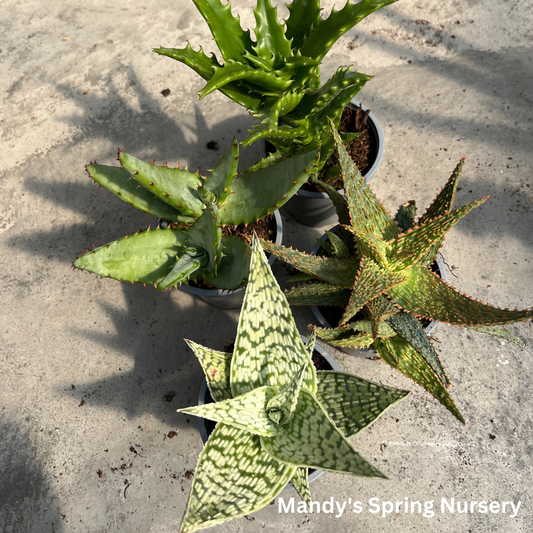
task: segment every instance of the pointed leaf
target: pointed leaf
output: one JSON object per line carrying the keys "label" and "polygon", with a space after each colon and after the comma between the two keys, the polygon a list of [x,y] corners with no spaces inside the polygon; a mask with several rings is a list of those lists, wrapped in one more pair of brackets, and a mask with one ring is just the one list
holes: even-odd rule
{"label": "pointed leaf", "polygon": [[305,346],[306,349],[310,358],[312,359],[316,342],[316,330],[312,329],[309,337]]}
{"label": "pointed leaf", "polygon": [[188,243],[195,248],[206,250],[209,259],[205,269],[216,274],[222,258],[221,246],[222,232],[219,223],[219,211],[217,206],[213,201],[207,204],[203,213],[188,231]]}
{"label": "pointed leaf", "polygon": [[[485,197],[439,217],[433,219],[421,226],[416,227],[408,232],[401,235],[390,244],[390,248],[388,253],[389,257],[390,268],[394,270],[402,270],[410,267],[416,263],[432,261],[444,239],[446,232],[458,222],[463,217],[473,209],[482,204],[488,197]],[[439,248],[435,250],[438,243]]]}
{"label": "pointed leaf", "polygon": [[208,263],[208,254],[202,249],[199,250],[195,248],[186,248],[176,257],[176,262],[171,271],[167,275],[157,286],[158,290],[163,290],[167,288],[175,286],[183,282],[187,282],[192,274]]}
{"label": "pointed leaf", "polygon": [[199,197],[197,189],[202,183],[200,176],[178,168],[172,169],[165,166],[157,166],[151,163],[146,163],[124,152],[120,152],[119,157],[121,164],[140,184],[164,201],[171,205],[182,213],[187,215],[200,216],[205,206]]}
{"label": "pointed leaf", "polygon": [[288,385],[294,375],[302,366],[306,365],[303,387],[313,392],[316,387],[315,369],[298,332],[288,304],[267,262],[258,240],[254,234],[249,280],[240,316],[231,371],[231,384],[234,397],[258,387],[266,385],[281,387]]}
{"label": "pointed leaf", "polygon": [[287,283],[292,283],[306,281],[314,280],[317,278],[314,276],[303,273],[299,273],[286,280]]}
{"label": "pointed leaf", "polygon": [[417,209],[415,201],[411,200],[400,206],[395,216],[394,220],[398,225],[402,232],[406,232],[413,227],[415,222],[416,214]]}
{"label": "pointed leaf", "polygon": [[367,232],[360,232],[355,228],[348,226],[347,229],[354,234],[357,245],[357,253],[359,257],[366,256],[370,258],[383,268],[388,269],[388,255],[390,255],[390,248],[389,244],[384,242],[382,239]]}
{"label": "pointed leaf", "polygon": [[352,258],[340,260],[335,258],[327,258],[308,255],[286,247],[261,240],[263,248],[277,258],[306,273],[317,277],[329,283],[342,287],[351,289],[354,283],[359,263],[356,258]]}
{"label": "pointed leaf", "polygon": [[371,332],[374,340],[379,336],[379,330],[380,326],[384,321],[387,318],[399,312],[399,310],[383,296],[379,296],[367,302],[366,306],[369,315],[371,326]]}
{"label": "pointed leaf", "polygon": [[412,315],[403,311],[388,318],[387,321],[397,333],[407,341],[425,360],[431,368],[441,383],[446,387],[450,386],[450,382],[448,378],[437,353],[419,321]]}
{"label": "pointed leaf", "polygon": [[407,277],[402,273],[393,273],[383,269],[378,264],[367,257],[363,257],[360,270],[355,281],[348,305],[341,319],[340,325],[347,323],[366,303],[387,291],[391,288],[404,282]]}
{"label": "pointed leaf", "polygon": [[333,346],[344,347],[358,349],[363,349],[368,347],[372,344],[373,340],[372,336],[368,333],[356,332],[348,327],[342,327],[333,329],[331,328],[320,328],[316,327],[317,336]]}
{"label": "pointed leaf", "polygon": [[318,24],[320,12],[320,0],[293,0],[287,7],[290,13],[289,17],[286,21],[286,35],[288,39],[292,39],[292,48],[297,49],[302,46],[305,36],[309,34],[312,28]]}
{"label": "pointed leaf", "polygon": [[317,390],[316,397],[338,429],[343,433],[345,437],[350,437],[369,425],[392,405],[408,395],[408,391],[383,386],[343,372],[319,371],[317,375]]}
{"label": "pointed leaf", "polygon": [[309,486],[308,473],[308,469],[303,467],[298,467],[295,471],[293,476],[290,482],[296,490],[303,501],[309,506],[311,503],[311,495]]}
{"label": "pointed leaf", "polygon": [[211,170],[204,183],[204,188],[216,195],[218,206],[222,205],[231,193],[231,186],[234,179],[237,174],[237,170],[239,157],[239,146],[234,137],[230,149],[224,155],[216,166]]}
{"label": "pointed leaf", "polygon": [[395,303],[413,314],[439,321],[462,326],[493,325],[504,325],[533,318],[533,310],[513,310],[496,308],[472,299],[458,292],[425,267],[416,265],[407,271],[407,280],[402,284],[387,290],[388,295],[393,299]]}
{"label": "pointed leaf", "polygon": [[275,498],[293,476],[295,468],[280,462],[273,458],[261,448],[259,437],[225,424],[219,423],[200,454],[187,506],[180,533],[189,533],[219,524],[240,516],[246,515],[262,508]]}
{"label": "pointed leaf", "polygon": [[346,5],[339,11],[333,9],[329,17],[325,20],[320,18],[318,23],[304,40],[301,46],[301,51],[304,55],[312,57],[318,60],[322,60],[332,46],[341,36],[366,17],[378,9],[393,3],[398,0],[362,0],[354,5],[351,0],[347,0]]}
{"label": "pointed leaf", "polygon": [[133,235],[124,237],[78,257],[72,264],[77,268],[92,272],[102,277],[109,277],[119,280],[149,284],[156,284],[166,277],[174,265],[177,252],[185,243],[188,234],[181,230],[167,229],[148,230]]}
{"label": "pointed leaf", "polygon": [[411,346],[404,338],[397,336],[392,338],[382,339],[377,339],[374,344],[374,348],[387,363],[423,387],[434,396],[459,420],[464,424],[465,422],[446,389],[445,389],[422,356],[415,350]]}
{"label": "pointed leaf", "polygon": [[284,429],[272,420],[267,413],[267,406],[272,399],[276,397],[277,389],[270,387],[260,387],[240,396],[222,401],[181,409],[177,411],[226,424],[248,431],[253,434],[258,435],[274,436],[280,434]]}
{"label": "pointed leaf", "polygon": [[269,399],[266,408],[269,419],[279,426],[287,424],[292,416],[297,405],[306,365],[304,364],[298,372],[294,376],[291,382],[280,390],[277,394]]}
{"label": "pointed leaf", "polygon": [[179,211],[175,209],[167,203],[158,198],[154,198],[154,194],[142,187],[138,188],[138,182],[132,179],[129,179],[131,174],[127,170],[112,166],[100,165],[95,163],[87,166],[86,168],[89,175],[93,180],[121,198],[125,202],[142,211],[156,216],[161,219],[171,221],[178,221],[181,215]]}
{"label": "pointed leaf", "polygon": [[186,339],[185,341],[195,354],[201,365],[205,375],[207,383],[211,396],[215,402],[220,402],[231,398],[230,377],[230,368],[232,353],[223,352],[212,350]]}
{"label": "pointed leaf", "polygon": [[224,4],[219,0],[193,0],[197,8],[208,24],[215,41],[224,59],[228,60],[243,61],[245,51],[252,52],[252,43],[249,30],[243,31],[240,22],[240,16],[234,17],[231,12],[231,3]]}
{"label": "pointed leaf", "polygon": [[352,227],[359,233],[365,232],[387,241],[398,236],[399,232],[393,220],[368,186],[344,147],[338,134],[330,121],[331,130],[335,140],[335,146],[337,150],[343,174],[345,192],[348,202],[351,218]]}
{"label": "pointed leaf", "polygon": [[340,287],[319,283],[310,283],[291,288],[285,294],[290,304],[295,305],[347,305],[350,297],[350,291]]}
{"label": "pointed leaf", "polygon": [[283,26],[279,22],[277,16],[277,6],[273,8],[269,0],[257,0],[257,6],[254,10],[256,25],[254,32],[258,43],[253,47],[258,56],[268,60],[275,56],[280,56],[284,59],[288,59],[291,54],[291,43],[286,38]]}
{"label": "pointed leaf", "polygon": [[382,473],[362,457],[350,444],[331,421],[321,405],[312,394],[302,389],[297,407],[292,418],[286,426],[284,432],[274,437],[261,437],[262,447],[275,458],[289,464],[361,476],[386,478]]}
{"label": "pointed leaf", "polygon": [[333,255],[339,259],[349,258],[350,252],[348,248],[342,239],[333,232],[327,230],[328,237],[333,249]]}
{"label": "pointed leaf", "polygon": [[261,218],[274,211],[283,205],[297,192],[301,185],[307,181],[314,171],[318,156],[316,150],[293,158],[286,159],[267,167],[258,169],[252,172],[239,174],[234,180],[232,186],[233,193],[228,198],[220,210],[220,223],[234,225],[251,222]]}
{"label": "pointed leaf", "polygon": [[470,326],[467,328],[478,332],[483,333],[499,338],[504,339],[521,347],[525,347],[525,343],[519,338],[501,326],[487,326],[479,325],[477,326]]}

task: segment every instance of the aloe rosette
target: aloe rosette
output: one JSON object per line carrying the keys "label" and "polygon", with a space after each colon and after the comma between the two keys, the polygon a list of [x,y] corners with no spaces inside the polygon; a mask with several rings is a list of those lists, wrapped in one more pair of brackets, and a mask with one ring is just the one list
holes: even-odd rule
{"label": "aloe rosette", "polygon": [[297,157],[265,159],[238,175],[239,144],[233,139],[231,147],[206,177],[181,169],[147,163],[121,151],[118,155],[119,166],[109,166],[92,163],[85,168],[93,180],[136,208],[167,221],[173,222],[172,227],[141,231],[79,255],[73,263],[74,267],[118,280],[153,285],[161,290],[201,278],[219,289],[234,290],[246,282],[249,265],[249,248],[245,241],[237,237],[222,234],[222,226],[247,224],[263,217],[281,207],[317,169],[318,151],[301,154]]}
{"label": "aloe rosette", "polygon": [[211,395],[215,403],[183,409],[179,411],[219,422],[199,457],[181,531],[186,533],[212,526],[255,511],[268,504],[290,481],[307,504],[311,501],[306,468],[316,468],[353,475],[382,478],[386,477],[357,452],[347,439],[371,423],[387,408],[406,396],[409,392],[382,386],[342,372],[315,370],[311,358],[315,341],[315,335],[304,345],[298,332],[287,302],[270,269],[258,240],[253,239],[249,281],[240,316],[233,354],[215,351],[186,340],[203,367]]}
{"label": "aloe rosette", "polygon": [[[208,24],[220,53],[220,59],[213,54],[209,57],[201,49],[194,51],[190,44],[181,49],[160,47],[153,50],[158,54],[170,57],[189,66],[207,82],[199,94],[201,99],[217,89],[247,110],[262,123],[253,128],[242,145],[248,145],[264,137],[282,153],[298,153],[303,149],[311,149],[321,146],[320,170],[333,151],[333,140],[326,121],[327,116],[338,126],[344,108],[371,77],[343,66],[321,87],[319,65],[335,42],[356,24],[375,11],[398,0],[362,0],[357,3],[348,0],[343,8],[338,11],[334,9],[326,20],[320,16],[320,0],[295,0],[287,6],[290,14],[283,25],[278,21],[277,8],[272,6],[270,0],[258,0],[254,13],[256,22],[254,42],[249,31],[241,28],[239,16],[232,16],[230,3],[224,5],[220,0],[192,0]],[[344,134],[345,142],[353,138],[358,134]]]}
{"label": "aloe rosette", "polygon": [[344,310],[338,328],[315,328],[317,335],[334,346],[356,348],[373,347],[384,361],[418,383],[431,393],[463,423],[463,418],[448,393],[449,380],[436,351],[417,318],[439,321],[489,334],[522,345],[522,341],[505,329],[504,325],[533,318],[533,310],[513,310],[496,308],[465,296],[443,281],[430,268],[443,243],[446,232],[464,216],[485,201],[486,197],[452,211],[452,207],[464,161],[460,161],[447,183],[424,214],[416,221],[416,205],[412,200],[401,206],[393,219],[368,186],[347,153],[332,125],[342,170],[346,198],[323,182],[314,181],[329,195],[336,207],[341,227],[337,234],[328,231],[329,241],[322,243],[327,255],[323,257],[309,255],[275,244],[262,242],[266,250],[301,271],[292,281],[308,281],[292,288],[286,295],[292,305],[344,306]]}

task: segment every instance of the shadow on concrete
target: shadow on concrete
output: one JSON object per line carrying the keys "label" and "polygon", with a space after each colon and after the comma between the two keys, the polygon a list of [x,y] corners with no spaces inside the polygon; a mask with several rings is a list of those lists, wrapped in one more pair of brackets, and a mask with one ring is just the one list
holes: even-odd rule
{"label": "shadow on concrete", "polygon": [[[107,350],[112,350],[129,359],[130,363],[116,363],[113,376],[105,379],[77,384],[75,396],[77,402],[84,400],[88,403],[121,412],[130,419],[148,414],[175,427],[192,424],[196,427],[196,421],[194,417],[177,414],[176,409],[197,404],[198,393],[204,376],[197,358],[182,339],[187,338],[215,349],[219,349],[233,340],[236,332],[236,323],[226,311],[213,308],[195,298],[190,306],[179,305],[187,296],[177,291],[161,293],[151,288],[124,285],[123,292],[126,308],[100,303],[101,310],[109,321],[110,333],[102,334],[88,329],[75,329],[73,333],[82,336],[93,344],[101,346],[102,361],[107,359]],[[58,392],[64,393],[68,385],[58,386]],[[216,334],[222,335],[217,341]]]}
{"label": "shadow on concrete", "polygon": [[60,510],[55,502],[55,494],[46,478],[39,461],[36,457],[37,451],[29,437],[20,426],[9,423],[1,423],[0,428],[0,470],[1,474],[0,491],[0,530],[4,533],[43,533],[45,525],[47,533],[63,533],[62,516]]}

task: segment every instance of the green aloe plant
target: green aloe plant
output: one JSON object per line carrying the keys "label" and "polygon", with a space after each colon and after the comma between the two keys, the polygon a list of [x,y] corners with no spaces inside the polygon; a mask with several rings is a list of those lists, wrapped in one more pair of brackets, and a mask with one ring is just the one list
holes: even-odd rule
{"label": "green aloe plant", "polygon": [[122,281],[154,285],[160,290],[201,278],[218,289],[233,290],[245,283],[248,274],[249,252],[247,243],[238,237],[221,235],[223,226],[247,224],[265,216],[284,204],[317,169],[318,153],[314,151],[278,161],[264,160],[238,175],[239,144],[233,139],[231,147],[206,177],[181,169],[147,163],[120,151],[118,155],[119,166],[109,166],[92,163],[85,168],[93,180],[136,208],[165,220],[173,222],[172,227],[137,232],[77,256],[72,265],[77,268]]}
{"label": "green aloe plant", "polygon": [[341,228],[337,234],[328,231],[329,241],[322,243],[328,257],[312,256],[271,243],[263,242],[264,249],[303,272],[292,281],[309,281],[288,291],[287,298],[292,305],[330,305],[345,306],[338,328],[315,328],[319,337],[336,346],[355,348],[373,347],[384,361],[424,387],[460,420],[465,422],[446,390],[450,383],[435,349],[416,317],[444,322],[506,339],[522,346],[521,341],[501,326],[533,318],[533,310],[512,310],[496,308],[461,294],[432,272],[430,268],[443,242],[446,232],[470,211],[484,202],[486,197],[452,211],[452,207],[464,161],[458,164],[448,182],[424,214],[415,223],[416,207],[412,201],[401,206],[393,219],[368,186],[345,150],[340,138],[331,125],[342,170],[346,199],[325,183],[314,180],[330,197],[336,206]]}
{"label": "green aloe plant", "polygon": [[[181,49],[160,47],[153,50],[158,54],[170,57],[189,66],[208,83],[199,93],[200,99],[218,89],[261,121],[261,125],[253,128],[243,143],[244,146],[265,137],[281,154],[296,153],[321,146],[320,170],[333,151],[333,140],[326,121],[327,116],[338,126],[344,108],[371,77],[342,66],[322,87],[320,80],[320,63],[336,41],[356,24],[375,11],[398,0],[362,0],[356,4],[349,0],[340,11],[333,10],[326,20],[320,16],[320,0],[295,0],[287,6],[290,14],[283,25],[277,20],[277,7],[272,7],[270,0],[258,0],[254,13],[256,22],[254,42],[249,31],[241,28],[239,16],[232,16],[230,3],[223,5],[220,0],[192,0],[209,26],[220,53],[220,61],[213,53],[209,58],[201,48],[196,52],[189,44]],[[344,134],[344,141],[352,139],[358,134]]]}
{"label": "green aloe plant", "polygon": [[342,372],[315,370],[311,360],[315,339],[313,334],[305,346],[298,332],[287,302],[274,277],[261,249],[258,239],[254,237],[249,278],[240,318],[233,354],[214,351],[187,340],[203,367],[214,403],[179,410],[218,422],[199,457],[181,531],[186,533],[212,526],[255,511],[268,504],[290,481],[306,503],[310,504],[310,496],[307,468],[316,468],[353,475],[384,478],[383,474],[358,454],[347,439],[372,422],[388,407],[406,396],[409,392],[381,386]]}

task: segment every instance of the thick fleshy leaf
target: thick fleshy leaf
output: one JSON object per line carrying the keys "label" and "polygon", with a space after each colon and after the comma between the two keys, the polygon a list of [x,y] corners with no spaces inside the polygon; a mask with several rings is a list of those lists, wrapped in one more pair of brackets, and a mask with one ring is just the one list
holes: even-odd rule
{"label": "thick fleshy leaf", "polygon": [[370,319],[372,336],[375,340],[379,335],[379,329],[381,324],[389,317],[399,312],[399,309],[394,306],[391,302],[382,296],[379,296],[367,302],[366,307]]}
{"label": "thick fleshy leaf", "polygon": [[329,242],[331,243],[333,255],[338,259],[342,259],[346,258],[350,256],[350,252],[348,247],[340,237],[336,235],[336,233],[330,231],[326,231],[329,238]]}
{"label": "thick fleshy leaf", "polygon": [[108,277],[119,280],[147,284],[156,284],[165,278],[174,265],[176,256],[180,248],[186,243],[187,233],[181,230],[168,229],[163,229],[148,230],[124,237],[79,256],[73,263],[76,268],[92,272],[102,277]]}
{"label": "thick fleshy leaf", "polygon": [[179,256],[177,256],[176,261],[171,271],[167,275],[157,286],[160,291],[177,285],[183,282],[187,282],[192,274],[208,263],[209,258],[206,250],[187,247],[183,250]]}
{"label": "thick fleshy leaf", "polygon": [[395,216],[394,220],[402,232],[406,232],[413,227],[415,222],[417,209],[415,201],[411,200],[400,206]]}
{"label": "thick fleshy leaf", "polygon": [[234,17],[231,12],[231,3],[224,4],[219,0],[193,0],[197,8],[207,23],[210,29],[214,39],[222,55],[225,60],[244,61],[244,55],[245,51],[252,52],[252,43],[249,30],[243,31],[240,22],[239,16]]}
{"label": "thick fleshy leaf", "polygon": [[124,152],[119,152],[119,159],[121,164],[140,184],[162,200],[173,206],[183,214],[199,217],[205,207],[196,189],[203,184],[200,176],[178,168],[171,169],[165,166],[157,166],[152,163],[146,163]]}
{"label": "thick fleshy leaf", "polygon": [[318,180],[312,180],[314,184],[327,194],[332,201],[335,207],[340,224],[346,225],[350,225],[350,216],[347,202],[345,197],[341,194],[334,188],[322,181]]}
{"label": "thick fleshy leaf", "polygon": [[350,291],[344,288],[321,283],[309,283],[294,287],[285,293],[290,305],[347,305],[350,297]]}
{"label": "thick fleshy leaf", "polygon": [[308,469],[303,467],[298,467],[295,471],[293,476],[290,482],[298,493],[303,501],[309,506],[311,502],[311,495],[309,486],[308,473]]}
{"label": "thick fleshy leaf", "polygon": [[391,288],[403,282],[406,278],[403,273],[393,273],[383,269],[378,264],[368,257],[363,257],[360,270],[355,281],[349,302],[343,315],[340,324],[342,325],[348,322],[366,303],[380,295]]}
{"label": "thick fleshy leaf", "polygon": [[312,329],[305,345],[307,351],[310,358],[312,359],[315,346],[316,342],[316,330]]}
{"label": "thick fleshy leaf", "polygon": [[366,17],[378,9],[393,3],[398,0],[363,0],[354,4],[352,0],[348,0],[342,9],[338,11],[334,8],[328,18],[324,20],[320,18],[318,23],[304,40],[301,46],[301,52],[305,55],[321,61],[333,45],[341,36]]}
{"label": "thick fleshy leaf", "polygon": [[359,263],[356,258],[352,258],[340,260],[335,258],[319,257],[310,255],[276,244],[262,241],[262,245],[266,251],[272,254],[277,258],[293,266],[301,271],[314,276],[334,285],[346,288],[352,288],[354,283]]}
{"label": "thick fleshy leaf", "polygon": [[350,437],[370,424],[392,405],[409,394],[408,391],[383,386],[343,372],[319,371],[317,375],[317,390],[316,395],[317,399],[324,408],[328,415],[345,437]]}
{"label": "thick fleshy leaf", "polygon": [[138,182],[130,178],[131,173],[124,169],[117,167],[95,164],[87,165],[86,169],[89,175],[95,182],[105,187],[106,189],[115,194],[125,202],[142,211],[156,216],[161,219],[171,221],[178,221],[181,215],[180,211],[176,210],[172,206],[158,198],[154,198],[154,194],[143,187],[138,188]]}
{"label": "thick fleshy leaf", "polygon": [[424,214],[419,220],[417,225],[422,225],[431,220],[446,214],[452,209],[456,193],[459,180],[463,167],[465,159],[463,157],[454,170],[451,176],[446,184],[429,207]]}
{"label": "thick fleshy leaf", "polygon": [[221,247],[223,255],[216,275],[208,271],[201,271],[201,277],[208,283],[219,289],[226,290],[234,290],[244,285],[248,277],[250,260],[248,246],[244,240],[234,236],[222,236]]}
{"label": "thick fleshy leaf", "polygon": [[291,419],[285,427],[284,432],[274,437],[261,437],[262,447],[273,457],[288,464],[313,468],[318,468],[330,471],[367,477],[374,477],[387,478],[382,473],[362,457],[345,438],[330,419],[322,406],[312,394],[302,389],[297,407]]}
{"label": "thick fleshy leaf", "polygon": [[496,308],[465,296],[454,289],[425,267],[416,265],[407,271],[407,281],[397,286],[388,289],[387,293],[397,305],[416,315],[461,326],[492,325],[504,325],[533,318],[533,310],[513,310]]}
{"label": "thick fleshy leaf", "polygon": [[457,223],[462,218],[472,210],[482,204],[489,197],[485,197],[439,217],[432,219],[423,225],[414,228],[406,233],[401,235],[391,243],[388,253],[390,268],[394,270],[401,270],[406,269],[417,263],[425,263],[428,261],[433,260],[436,254],[435,249],[436,243],[442,242],[447,231]]}
{"label": "thick fleshy leaf", "polygon": [[177,411],[226,424],[248,431],[253,434],[258,435],[275,436],[282,432],[283,428],[279,424],[272,421],[267,412],[267,406],[272,399],[276,397],[278,390],[272,387],[260,387],[240,396],[226,400],[187,408],[180,409]]}
{"label": "thick fleshy leaf", "polygon": [[233,395],[238,396],[258,387],[265,386],[283,387],[289,384],[295,374],[305,364],[303,388],[315,392],[316,380],[314,367],[298,332],[288,304],[267,262],[258,239],[254,234],[249,280],[239,320],[238,329],[231,369],[231,383]]}
{"label": "thick fleshy leaf", "polygon": [[219,210],[215,202],[209,202],[206,206],[204,211],[194,224],[188,231],[188,243],[194,247],[205,250],[208,255],[209,260],[206,266],[207,270],[216,274],[222,258],[221,246],[222,234],[219,221]]}
{"label": "thick fleshy leaf", "polygon": [[359,257],[367,256],[383,268],[388,269],[388,256],[390,248],[389,244],[385,242],[380,238],[370,233],[364,232],[359,232],[356,228],[349,226],[346,228],[354,234],[357,244],[357,253]]}
{"label": "thick fleshy leaf", "polygon": [[225,522],[234,518],[249,514],[262,508],[275,498],[293,476],[295,468],[275,459],[262,449],[258,436],[225,424],[219,423],[200,454],[187,506],[180,533],[189,533]]}
{"label": "thick fleshy leaf", "polygon": [[372,335],[369,333],[357,332],[345,326],[343,327],[333,329],[331,328],[316,328],[317,336],[333,346],[360,349],[368,348],[372,344],[373,340]]}
{"label": "thick fleshy leaf", "polygon": [[220,209],[220,224],[237,225],[254,221],[261,218],[274,211],[286,203],[298,190],[302,184],[306,182],[316,169],[318,155],[316,150],[293,158],[285,159],[266,167],[259,167],[255,171],[239,174],[233,181],[232,188],[233,194],[229,195],[225,203]]}
{"label": "thick fleshy leaf", "polygon": [[[285,425],[291,418],[297,405],[306,365],[302,365],[301,369],[295,374],[291,382],[280,390],[277,394],[269,399],[266,407],[266,411],[270,419],[278,425]],[[306,350],[308,354],[310,350]]]}
{"label": "thick fleshy leaf", "polygon": [[441,383],[446,387],[450,386],[450,382],[437,353],[433,345],[428,337],[419,321],[409,313],[401,312],[388,318],[387,321],[393,329],[409,343],[427,362]]}
{"label": "thick fleshy leaf", "polygon": [[239,143],[233,138],[230,148],[222,157],[220,161],[209,173],[204,183],[204,187],[216,196],[218,206],[224,203],[227,198],[231,193],[231,185],[237,173],[238,162],[239,158]]}
{"label": "thick fleshy leaf", "polygon": [[299,49],[303,43],[305,36],[309,34],[312,28],[318,24],[320,12],[320,0],[293,0],[287,7],[290,13],[289,17],[286,21],[286,35],[288,39],[292,39],[292,49]]}
{"label": "thick fleshy leaf", "polygon": [[[194,51],[188,42],[185,49],[165,48],[162,47],[152,50],[160,55],[166,56],[172,58],[185,64],[191,68],[205,80],[209,81],[214,73],[213,66],[221,67],[214,54],[208,58],[200,47],[200,51]],[[221,92],[238,104],[250,110],[254,110],[259,109],[262,105],[263,99],[261,94],[252,92],[236,83],[230,83],[219,89]]]}
{"label": "thick fleshy leaf", "polygon": [[185,339],[185,341],[195,354],[203,369],[211,396],[215,402],[220,402],[231,398],[230,377],[230,368],[232,353],[216,351],[200,345],[189,340]]}
{"label": "thick fleshy leaf", "polygon": [[403,337],[397,336],[392,338],[382,339],[377,339],[374,344],[374,348],[385,362],[405,375],[423,387],[434,396],[459,420],[464,424],[464,419],[455,405],[448,392],[440,382],[433,372],[431,368],[422,356],[415,350],[411,346]]}
{"label": "thick fleshy leaf", "polygon": [[254,10],[256,25],[254,32],[258,43],[253,47],[258,56],[268,60],[272,59],[272,56],[288,59],[291,54],[291,44],[285,35],[284,28],[279,22],[277,16],[277,6],[273,8],[270,0],[257,0],[257,6]]}
{"label": "thick fleshy leaf", "polygon": [[330,120],[330,125],[337,149],[342,170],[346,195],[350,212],[352,226],[357,233],[365,232],[387,241],[398,236],[400,232],[390,215],[368,186],[343,145],[339,136]]}
{"label": "thick fleshy leaf", "polygon": [[525,343],[519,338],[501,326],[486,326],[480,325],[478,326],[470,326],[467,328],[478,332],[483,333],[499,338],[504,339],[521,347],[525,347]]}

